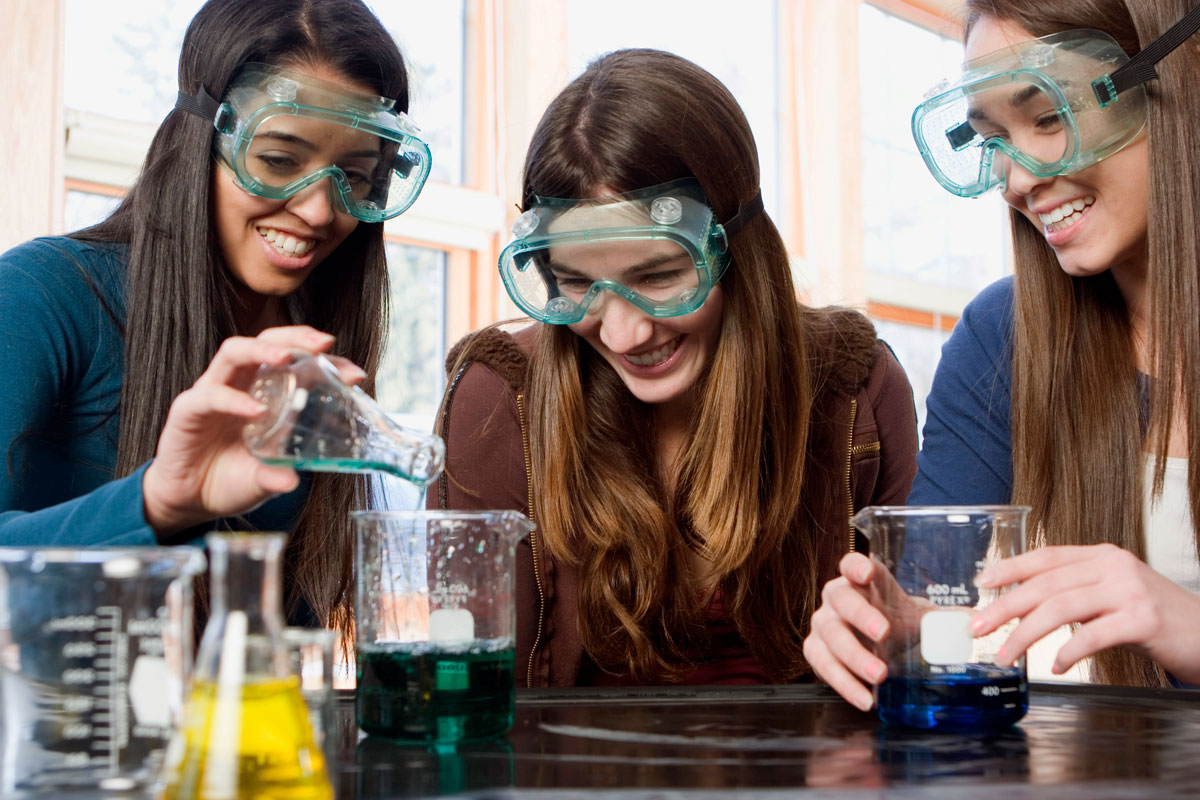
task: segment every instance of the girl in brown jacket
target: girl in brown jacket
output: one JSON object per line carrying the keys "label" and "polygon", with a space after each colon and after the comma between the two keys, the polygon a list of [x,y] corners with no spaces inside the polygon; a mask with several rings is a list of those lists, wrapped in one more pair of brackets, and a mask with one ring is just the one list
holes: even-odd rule
{"label": "girl in brown jacket", "polygon": [[532,517],[539,527],[518,550],[517,668],[519,685],[782,682],[805,678],[810,671],[800,650],[822,583],[833,575],[838,557],[856,544],[847,518],[863,504],[903,503],[915,472],[916,430],[911,388],[901,368],[865,318],[849,310],[813,310],[798,304],[783,240],[762,206],[756,148],[748,123],[729,91],[702,68],[669,53],[627,49],[596,60],[551,103],[535,133],[527,156],[520,216],[499,265],[508,293],[537,323],[512,336],[492,327],[465,339],[452,353],[450,379],[438,425],[448,448],[446,475],[430,495],[431,507],[517,509]]}

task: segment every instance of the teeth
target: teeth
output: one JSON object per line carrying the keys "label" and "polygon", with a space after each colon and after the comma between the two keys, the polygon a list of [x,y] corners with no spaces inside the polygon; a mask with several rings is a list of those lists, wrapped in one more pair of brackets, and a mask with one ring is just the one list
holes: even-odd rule
{"label": "teeth", "polygon": [[639,355],[627,355],[626,358],[635,365],[644,366],[653,366],[663,362],[673,354],[677,348],[680,339],[677,337],[656,350]]}
{"label": "teeth", "polygon": [[1047,213],[1041,214],[1039,216],[1047,232],[1052,232],[1066,228],[1078,221],[1082,216],[1081,212],[1095,202],[1093,195],[1067,202]]}
{"label": "teeth", "polygon": [[276,250],[282,254],[294,257],[299,257],[308,253],[315,245],[315,241],[310,239],[299,239],[283,232],[272,228],[258,228],[258,232],[265,240],[273,245]]}

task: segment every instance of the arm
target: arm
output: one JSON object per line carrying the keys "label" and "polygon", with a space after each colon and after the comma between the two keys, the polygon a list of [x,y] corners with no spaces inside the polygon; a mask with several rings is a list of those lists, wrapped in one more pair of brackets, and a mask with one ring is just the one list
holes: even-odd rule
{"label": "arm", "polygon": [[[427,495],[427,507],[433,509],[441,507],[460,510],[511,509],[528,515],[528,488],[521,426],[516,397],[510,385],[490,368],[478,362],[469,365],[460,379],[451,385],[452,394],[441,432],[446,444],[446,469]],[[439,506],[443,490],[446,497],[445,506]]]}
{"label": "arm", "polygon": [[915,505],[1000,504],[1010,503],[1012,484],[1011,432],[1010,428],[1011,378],[1012,282],[1007,278],[989,286],[966,307],[948,342],[944,345],[927,404],[927,415],[922,446],[917,458],[918,471],[908,502]]}

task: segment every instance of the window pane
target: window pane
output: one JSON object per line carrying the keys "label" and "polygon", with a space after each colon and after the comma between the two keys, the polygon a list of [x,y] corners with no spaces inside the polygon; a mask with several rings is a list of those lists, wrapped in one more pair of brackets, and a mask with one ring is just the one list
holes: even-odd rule
{"label": "window pane", "polygon": [[940,355],[942,345],[949,337],[949,333],[937,329],[925,328],[889,321],[874,320],[878,335],[892,347],[912,386],[918,420],[918,433],[922,435],[926,414],[925,402],[931,387],[934,374]]}
{"label": "window pane", "polygon": [[432,149],[432,179],[455,184],[463,183],[464,144],[463,140],[465,91],[465,17],[463,0],[369,0],[369,4],[396,40],[408,65],[410,77],[410,115],[421,128],[422,136]]}
{"label": "window pane", "polygon": [[401,423],[416,429],[431,431],[444,384],[446,279],[446,254],[440,250],[410,246],[386,242],[390,287],[390,313],[387,344],[380,368],[377,384],[377,395],[382,408],[395,415]]}
{"label": "window pane", "polygon": [[64,216],[64,232],[73,232],[98,223],[107,218],[119,205],[121,198],[78,191],[70,190],[66,192]]}
{"label": "window pane", "polygon": [[975,293],[1008,271],[1008,219],[1002,198],[995,191],[975,200],[962,199],[944,190],[927,170],[912,138],[909,121],[925,90],[956,71],[963,58],[959,44],[863,3],[860,13],[860,81],[862,89],[865,268],[870,272],[890,274]]}
{"label": "window pane", "polygon": [[695,62],[722,81],[741,105],[750,123],[759,152],[764,203],[770,213],[778,212],[778,70],[777,15],[775,2],[767,0],[739,4],[733,12],[727,0],[606,0],[570,0],[568,7],[568,67],[571,78],[580,74],[591,60],[604,53],[620,48],[641,47],[667,50]]}

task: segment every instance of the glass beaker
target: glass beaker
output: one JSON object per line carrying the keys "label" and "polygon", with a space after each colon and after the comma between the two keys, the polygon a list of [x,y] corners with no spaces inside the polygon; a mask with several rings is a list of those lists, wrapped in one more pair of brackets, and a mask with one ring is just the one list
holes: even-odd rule
{"label": "glass beaker", "polygon": [[1011,666],[998,666],[995,655],[1018,623],[1012,620],[987,636],[972,637],[967,628],[971,617],[1013,587],[982,591],[974,585],[975,576],[997,561],[1024,551],[1026,506],[937,507],[866,507],[850,520],[870,541],[870,558],[885,567],[875,602],[889,618],[889,636],[874,645],[874,653],[887,664],[887,678],[874,690],[878,713],[883,722],[922,729],[973,730],[1003,728],[1026,714],[1028,697],[1024,655]]}
{"label": "glass beaker", "polygon": [[0,764],[0,797],[15,797],[43,792],[56,795],[71,787],[131,792],[155,784],[172,731],[179,717],[184,681],[192,660],[192,577],[204,570],[204,557],[198,548],[4,548],[0,548],[0,704],[3,721],[3,754]]}
{"label": "glass beaker", "polygon": [[300,693],[300,678],[292,673],[282,638],[281,558],[286,535],[279,533],[214,533],[207,536],[211,582],[210,616],[203,634],[183,716],[183,724],[169,752],[162,800],[231,800],[244,797],[286,797],[295,800],[333,800],[322,751],[316,745],[305,702]]}
{"label": "glass beaker", "polygon": [[515,589],[514,568],[516,544],[535,527],[525,516],[513,511],[426,511],[406,512],[352,511],[357,531],[356,656],[357,669],[356,720],[367,734],[419,744],[447,744],[501,736],[512,726],[514,706]]}
{"label": "glass beaker", "polygon": [[332,363],[322,356],[296,352],[284,365],[261,365],[248,393],[268,407],[261,415],[245,425],[242,436],[248,449],[263,461],[309,471],[353,472],[380,471],[396,475],[422,487],[434,481],[441,472],[444,460],[444,445],[439,436],[417,432],[396,424],[362,389],[345,385]]}

